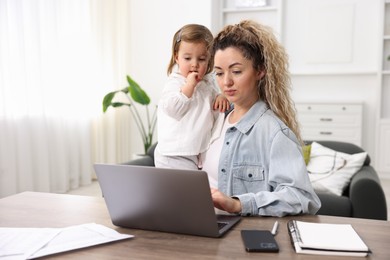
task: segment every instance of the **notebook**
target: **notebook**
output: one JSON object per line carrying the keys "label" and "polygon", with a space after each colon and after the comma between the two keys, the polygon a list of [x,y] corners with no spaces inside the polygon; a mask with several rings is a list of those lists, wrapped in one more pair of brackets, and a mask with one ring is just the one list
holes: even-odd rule
{"label": "notebook", "polygon": [[350,224],[313,223],[293,220],[288,221],[288,229],[293,247],[297,253],[306,254],[330,255],[343,256],[359,256],[364,257],[370,254],[370,250]]}
{"label": "notebook", "polygon": [[240,216],[216,214],[213,205],[207,173],[203,171],[170,169],[129,165],[95,164],[94,168],[113,224],[117,226],[140,229],[186,234],[210,237],[221,237],[240,220]]}

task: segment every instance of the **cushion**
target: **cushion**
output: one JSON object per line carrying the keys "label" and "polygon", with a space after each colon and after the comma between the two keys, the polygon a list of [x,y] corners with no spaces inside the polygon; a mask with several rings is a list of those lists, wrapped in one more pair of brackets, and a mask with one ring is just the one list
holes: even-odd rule
{"label": "cushion", "polygon": [[304,158],[306,166],[308,164],[310,160],[310,156],[311,144],[307,145],[305,145],[302,147],[303,153]]}
{"label": "cushion", "polygon": [[316,142],[311,143],[310,159],[307,168],[312,186],[316,192],[328,193],[341,196],[344,190],[349,184],[353,175],[361,168],[367,155],[367,152],[357,153],[352,155],[336,151],[321,145]]}

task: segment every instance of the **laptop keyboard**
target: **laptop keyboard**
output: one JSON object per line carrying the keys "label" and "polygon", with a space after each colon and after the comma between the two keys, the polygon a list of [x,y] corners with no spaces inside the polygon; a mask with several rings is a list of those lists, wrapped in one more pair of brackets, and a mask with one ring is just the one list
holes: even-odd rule
{"label": "laptop keyboard", "polygon": [[218,229],[220,230],[227,225],[229,224],[226,222],[217,222],[218,224]]}

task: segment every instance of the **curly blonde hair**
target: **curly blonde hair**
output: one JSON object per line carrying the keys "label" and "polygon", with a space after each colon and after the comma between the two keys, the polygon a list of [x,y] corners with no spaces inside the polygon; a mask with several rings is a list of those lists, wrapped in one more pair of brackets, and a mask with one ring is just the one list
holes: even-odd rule
{"label": "curly blonde hair", "polygon": [[[213,36],[210,30],[206,27],[202,25],[196,24],[187,24],[177,31],[174,35],[172,43],[172,49],[170,61],[168,65],[167,72],[168,76],[172,72],[173,68],[176,63],[175,58],[179,50],[182,41],[193,43],[204,43],[209,53],[211,49],[213,41]],[[208,66],[206,74],[212,72],[214,64],[214,60],[210,58],[210,54],[209,57]]]}
{"label": "curly blonde hair", "polygon": [[274,35],[271,28],[260,24],[250,20],[242,20],[239,24],[226,26],[214,39],[212,54],[213,57],[216,51],[225,49],[229,47],[234,47],[241,51],[242,55],[247,59],[251,61],[255,70],[265,70],[265,76],[259,81],[259,98],[263,100],[268,106],[294,133],[299,141],[302,143],[299,126],[296,116],[296,112],[295,105],[290,96],[291,85],[290,76],[288,69],[288,57],[283,46],[278,41]]}

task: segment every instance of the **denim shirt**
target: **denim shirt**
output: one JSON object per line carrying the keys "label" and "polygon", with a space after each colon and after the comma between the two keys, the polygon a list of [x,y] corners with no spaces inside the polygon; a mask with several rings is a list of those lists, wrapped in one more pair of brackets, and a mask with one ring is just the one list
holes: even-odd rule
{"label": "denim shirt", "polygon": [[303,156],[301,146],[295,135],[267,106],[263,101],[257,101],[237,124],[226,131],[225,137],[220,157],[218,172],[218,187],[221,192],[240,200],[242,207],[241,215],[246,216],[254,215],[279,216],[302,214],[315,214],[321,206],[321,202],[311,186]]}

